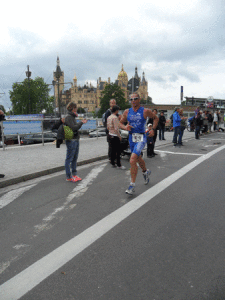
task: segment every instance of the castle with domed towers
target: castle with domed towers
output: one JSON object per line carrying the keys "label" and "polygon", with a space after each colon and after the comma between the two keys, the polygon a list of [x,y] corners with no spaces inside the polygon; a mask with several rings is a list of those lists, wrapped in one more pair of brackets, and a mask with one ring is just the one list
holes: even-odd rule
{"label": "castle with domed towers", "polygon": [[[77,79],[76,74],[71,83],[71,87],[67,90],[64,89],[64,73],[61,69],[60,64],[59,57],[57,57],[57,63],[56,70],[53,74],[55,82],[60,82],[54,85],[55,91],[56,107],[58,107],[58,93],[60,97],[60,107],[65,106],[71,101],[76,103],[78,108],[80,107],[85,109],[86,111],[91,112],[95,111],[97,107],[100,108],[100,98],[104,89],[106,85],[112,83],[109,76],[108,81],[103,81],[100,76],[97,82],[97,87],[92,86],[92,84],[87,83],[83,86],[77,85]],[[138,71],[136,66],[135,71],[135,76],[128,80],[127,73],[124,71],[123,64],[121,70],[119,73],[117,78],[114,83],[120,86],[124,93],[126,101],[129,101],[129,94],[135,92],[139,93],[140,97],[146,101],[148,97],[148,82],[146,81],[144,71],[142,74],[142,78],[138,76]]]}

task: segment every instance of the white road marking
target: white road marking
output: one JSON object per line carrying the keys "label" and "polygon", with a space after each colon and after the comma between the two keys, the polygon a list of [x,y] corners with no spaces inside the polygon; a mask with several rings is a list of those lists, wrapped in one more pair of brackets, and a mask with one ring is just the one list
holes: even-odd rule
{"label": "white road marking", "polygon": [[197,156],[195,155],[200,156],[205,155],[203,154],[189,153],[174,152],[168,151],[156,150],[155,148],[155,151],[162,153],[174,154],[183,155],[190,155]]}
{"label": "white road marking", "polygon": [[22,248],[31,247],[29,245],[23,244],[18,244],[20,245],[15,245],[13,248],[17,250],[21,249]]}
{"label": "white road marking", "polygon": [[[0,274],[4,272],[11,264],[13,261],[17,260],[18,257],[17,256],[12,258],[11,259],[11,260],[5,262],[1,262],[0,265]],[[0,298],[3,299],[5,298]]]}
{"label": "white road marking", "polygon": [[221,140],[225,140],[225,139],[221,138],[213,138],[215,139],[206,138],[202,137],[201,140],[207,140],[212,141],[216,140],[214,141]]}
{"label": "white road marking", "polygon": [[[1,188],[0,195],[12,190],[13,188],[13,190],[29,185],[33,184],[37,184],[42,181],[59,176],[65,174],[65,171],[60,171],[55,173],[47,175],[45,175],[34,179],[28,180],[30,181],[23,182],[16,184],[3,188]],[[79,166],[79,170],[87,168],[104,163],[109,160],[106,159],[106,160],[97,161],[89,164],[84,164],[86,165]]]}
{"label": "white road marking", "polygon": [[0,286],[0,299],[9,300],[17,300],[24,295],[73,258],[121,222],[172,184],[194,168],[220,151],[225,150],[225,145],[218,148],[205,155],[198,158],[152,187],[142,194],[104,218],[78,235],[56,249],[30,266],[26,269]]}
{"label": "white road marking", "polygon": [[7,205],[12,202],[24,193],[24,192],[29,190],[35,186],[37,184],[33,184],[25,187],[18,188],[20,189],[13,190],[7,193],[0,198],[0,209],[1,209]]}
{"label": "white road marking", "polygon": [[[9,260],[4,262],[0,262],[0,274],[4,272],[11,264],[11,263],[16,261],[20,259],[28,250],[29,252],[30,247],[29,245],[21,244],[19,245],[17,245],[13,247],[16,251],[16,256],[14,256],[10,259]],[[4,299],[5,298],[0,298],[0,299]]]}
{"label": "white road marking", "polygon": [[73,190],[68,196],[62,206],[58,207],[59,208],[54,209],[54,211],[44,218],[42,223],[34,226],[35,228],[35,233],[34,237],[42,231],[47,230],[53,227],[53,225],[49,225],[49,224],[52,220],[56,218],[59,213],[69,208],[71,209],[75,207],[76,205],[71,206],[71,204],[69,207],[70,202],[75,198],[79,198],[80,197],[87,191],[89,186],[93,183],[93,180],[97,177],[99,173],[103,171],[104,167],[108,164],[100,164],[102,165],[98,166],[91,170],[91,171]]}

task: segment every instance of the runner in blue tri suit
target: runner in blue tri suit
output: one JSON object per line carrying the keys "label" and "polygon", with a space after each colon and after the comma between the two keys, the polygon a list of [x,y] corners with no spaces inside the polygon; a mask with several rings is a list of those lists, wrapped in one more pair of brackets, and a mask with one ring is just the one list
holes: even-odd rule
{"label": "runner in blue tri suit", "polygon": [[[138,171],[138,167],[137,162],[142,170],[145,184],[149,184],[149,176],[151,172],[146,168],[145,162],[141,156],[141,153],[146,144],[147,140],[145,132],[145,125],[147,117],[152,118],[153,120],[153,127],[149,133],[149,137],[154,136],[154,132],[158,124],[158,118],[150,109],[146,109],[140,105],[140,97],[138,93],[135,93],[130,96],[130,99],[133,106],[129,109],[125,110],[122,117],[120,121],[120,128],[129,131],[129,140],[131,152],[130,162],[131,168],[131,182],[126,192],[128,194],[133,194],[134,192],[135,183]],[[128,122],[126,126],[123,123]]]}

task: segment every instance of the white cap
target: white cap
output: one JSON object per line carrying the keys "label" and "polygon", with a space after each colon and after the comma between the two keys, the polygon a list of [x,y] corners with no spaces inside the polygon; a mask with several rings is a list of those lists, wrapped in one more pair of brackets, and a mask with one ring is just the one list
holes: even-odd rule
{"label": "white cap", "polygon": [[150,124],[149,122],[148,127],[152,126],[151,122]]}

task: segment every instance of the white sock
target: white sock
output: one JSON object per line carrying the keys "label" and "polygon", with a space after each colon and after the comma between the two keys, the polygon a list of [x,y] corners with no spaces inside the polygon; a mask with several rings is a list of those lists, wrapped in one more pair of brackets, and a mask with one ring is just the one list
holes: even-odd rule
{"label": "white sock", "polygon": [[132,186],[136,186],[134,185],[136,184],[131,182],[130,185]]}

